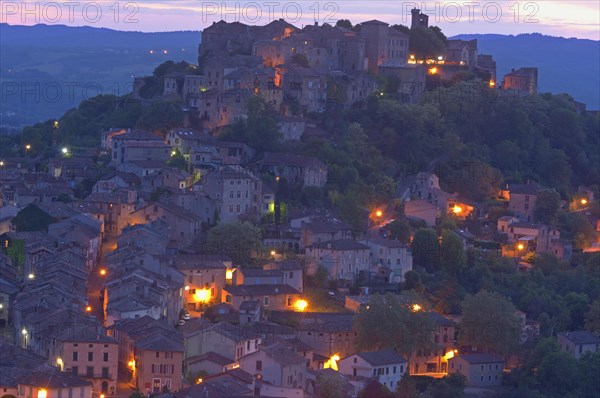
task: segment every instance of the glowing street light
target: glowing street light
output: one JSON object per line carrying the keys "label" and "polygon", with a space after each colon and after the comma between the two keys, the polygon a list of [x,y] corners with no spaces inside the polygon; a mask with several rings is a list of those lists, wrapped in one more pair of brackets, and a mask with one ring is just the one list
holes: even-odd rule
{"label": "glowing street light", "polygon": [[460,214],[462,212],[462,208],[460,206],[456,205],[452,208],[453,213],[456,214]]}
{"label": "glowing street light", "polygon": [[587,199],[583,198],[582,198],[580,202],[582,205],[586,205],[588,203]]}
{"label": "glowing street light", "polygon": [[85,311],[89,313],[90,312],[92,311],[92,307],[90,306],[86,306]]}
{"label": "glowing street light", "polygon": [[524,245],[520,243],[517,245],[517,249],[520,251],[522,251],[524,249]]}
{"label": "glowing street light", "polygon": [[308,302],[306,300],[300,299],[301,300],[297,300],[294,304],[294,306],[298,312],[304,312],[308,306]]}
{"label": "glowing street light", "polygon": [[26,151],[29,151],[31,149],[31,145],[30,144],[26,144],[25,147]]}
{"label": "glowing street light", "polygon": [[42,389],[38,390],[37,398],[47,398],[47,391],[45,389]]}
{"label": "glowing street light", "polygon": [[54,129],[58,129],[59,127],[59,121],[57,120],[56,119],[53,123],[53,127]]}
{"label": "glowing street light", "polygon": [[277,253],[276,252],[275,250],[271,250],[270,253],[270,255],[274,257]]}
{"label": "glowing street light", "polygon": [[489,86],[490,88],[494,88],[496,84],[493,80],[490,80],[489,82]]}
{"label": "glowing street light", "polygon": [[411,308],[412,312],[418,312],[422,310],[422,309],[421,305],[417,304],[413,304]]}
{"label": "glowing street light", "polygon": [[209,289],[196,289],[194,296],[194,300],[197,302],[203,303],[207,303],[210,301],[211,297],[211,290]]}
{"label": "glowing street light", "polygon": [[338,368],[337,363],[340,359],[340,356],[337,354],[335,354],[332,356],[324,363],[323,368],[325,369],[330,368],[336,371],[338,371]]}
{"label": "glowing street light", "polygon": [[21,332],[24,336],[28,334],[28,332],[24,327]]}
{"label": "glowing street light", "polygon": [[433,67],[429,69],[429,73],[432,75],[434,75],[438,73],[438,69],[435,67]]}
{"label": "glowing street light", "polygon": [[105,269],[101,269],[99,273],[100,273],[101,276],[105,276],[107,272],[106,271]]}
{"label": "glowing street light", "polygon": [[32,273],[31,273],[29,274],[28,275],[28,279],[33,280],[35,277],[36,276]]}
{"label": "glowing street light", "polygon": [[377,210],[375,214],[378,218],[382,217],[383,213],[381,210]]}
{"label": "glowing street light", "polygon": [[69,151],[68,148],[64,147],[62,149],[62,153],[66,155],[66,153],[67,155]]}

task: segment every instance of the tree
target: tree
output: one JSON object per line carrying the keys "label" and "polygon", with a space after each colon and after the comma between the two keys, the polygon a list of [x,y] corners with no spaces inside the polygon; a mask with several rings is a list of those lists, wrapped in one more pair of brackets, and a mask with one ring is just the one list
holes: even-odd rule
{"label": "tree", "polygon": [[462,239],[454,232],[448,229],[444,229],[442,233],[441,252],[441,266],[450,274],[456,276],[466,265],[464,246]]}
{"label": "tree", "polygon": [[408,34],[410,33],[410,28],[404,25],[400,24],[395,24],[390,27],[393,28],[403,33]]}
{"label": "tree", "polygon": [[138,390],[135,390],[130,396],[129,398],[146,398],[146,395],[145,395]]}
{"label": "tree", "polygon": [[411,235],[411,229],[409,223],[404,219],[397,219],[389,223],[386,228],[389,232],[390,238],[398,240],[403,243],[409,243]]}
{"label": "tree", "polygon": [[353,28],[353,26],[350,20],[346,19],[341,19],[337,21],[335,26],[338,27],[344,28],[350,30],[354,29]]}
{"label": "tree", "polygon": [[333,374],[319,374],[317,377],[316,389],[316,393],[319,398],[343,398],[344,396],[342,391],[340,388],[345,382],[343,378],[337,373]]}
{"label": "tree", "polygon": [[43,231],[47,231],[49,225],[57,221],[56,219],[45,212],[35,205],[30,203],[28,206],[19,211],[12,221],[12,223],[18,232]]}
{"label": "tree", "polygon": [[137,128],[159,132],[165,135],[171,129],[182,125],[184,120],[184,114],[180,106],[175,103],[161,102],[157,102],[144,109],[142,114],[136,124]]}
{"label": "tree", "polygon": [[412,377],[407,374],[405,374],[401,379],[397,386],[395,393],[395,398],[418,398],[419,394],[416,387],[416,383],[413,377]]}
{"label": "tree", "polygon": [[497,293],[482,290],[475,295],[467,297],[462,303],[462,317],[460,328],[459,340],[461,345],[469,346],[479,351],[490,351],[505,354],[512,353],[519,343],[522,327],[520,319],[516,315],[516,309],[511,301]]}
{"label": "tree", "polygon": [[224,223],[216,226],[209,230],[207,238],[207,250],[216,254],[225,254],[233,258],[234,262],[238,262],[244,265],[249,264],[252,254],[262,250],[260,229],[247,222],[237,222],[233,223]]}
{"label": "tree", "polygon": [[440,252],[437,233],[432,228],[421,228],[415,233],[411,247],[415,264],[423,267],[430,271],[436,270],[439,263],[439,252]]}
{"label": "tree", "polygon": [[[367,305],[363,307],[355,317],[353,323],[357,334],[356,345],[358,350],[377,350],[387,348],[392,348],[406,356],[419,349],[433,349],[432,337],[430,331],[432,321],[427,312],[427,306],[423,299],[414,292],[409,291],[398,295],[389,293],[384,295],[375,295],[371,297]],[[420,306],[415,308],[415,304]]]}
{"label": "tree", "polygon": [[551,225],[555,225],[557,221],[557,217],[560,204],[560,195],[554,189],[543,189],[538,192],[535,204],[534,217],[537,222]]}
{"label": "tree", "polygon": [[442,56],[445,52],[446,45],[436,32],[430,28],[419,26],[410,29],[410,35],[409,48],[411,53],[414,54],[417,59],[423,59],[432,58],[437,59],[438,56]]}
{"label": "tree", "polygon": [[599,336],[600,336],[600,299],[595,299],[591,305],[589,311],[585,315],[585,329]]}
{"label": "tree", "polygon": [[393,398],[394,396],[392,392],[376,380],[370,378],[366,383],[365,387],[358,393],[358,398]]}

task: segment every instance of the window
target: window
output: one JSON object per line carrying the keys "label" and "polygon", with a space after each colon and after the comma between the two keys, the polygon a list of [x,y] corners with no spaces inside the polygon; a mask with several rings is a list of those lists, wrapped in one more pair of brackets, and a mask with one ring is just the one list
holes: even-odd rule
{"label": "window", "polygon": [[393,374],[396,374],[397,369],[396,366],[393,366]]}
{"label": "window", "polygon": [[106,378],[105,379],[109,378],[109,368],[107,367],[102,367],[102,378]]}
{"label": "window", "polygon": [[92,377],[94,376],[94,368],[92,366],[88,366],[87,369],[86,376],[91,378]]}
{"label": "window", "polygon": [[262,371],[262,361],[258,360],[256,362],[256,370],[258,371]]}
{"label": "window", "polygon": [[88,361],[91,362],[93,361],[94,353],[92,352],[88,352]]}
{"label": "window", "polygon": [[103,360],[104,362],[108,362],[109,358],[109,354],[108,352],[104,352],[103,355]]}
{"label": "window", "polygon": [[385,371],[386,373],[385,372],[386,375],[389,374],[389,367],[386,367]]}
{"label": "window", "polygon": [[266,306],[270,305],[269,304],[269,297],[267,296],[265,296],[263,300],[263,304]]}
{"label": "window", "polygon": [[356,363],[357,363],[357,359],[358,358],[354,357],[353,362]]}
{"label": "window", "polygon": [[155,354],[156,359],[157,358],[159,358],[159,354],[161,353],[157,352]]}
{"label": "window", "polygon": [[71,371],[74,376],[78,376],[78,367],[76,366],[72,366],[72,367]]}
{"label": "window", "polygon": [[78,361],[78,352],[76,351],[72,353],[72,360],[74,361]]}

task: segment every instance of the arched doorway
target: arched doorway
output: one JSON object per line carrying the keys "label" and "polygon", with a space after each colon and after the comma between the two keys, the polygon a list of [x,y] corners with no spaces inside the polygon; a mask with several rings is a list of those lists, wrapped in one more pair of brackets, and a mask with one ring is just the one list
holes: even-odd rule
{"label": "arched doorway", "polygon": [[107,393],[108,391],[108,383],[107,381],[103,381],[101,385],[101,392],[103,393]]}

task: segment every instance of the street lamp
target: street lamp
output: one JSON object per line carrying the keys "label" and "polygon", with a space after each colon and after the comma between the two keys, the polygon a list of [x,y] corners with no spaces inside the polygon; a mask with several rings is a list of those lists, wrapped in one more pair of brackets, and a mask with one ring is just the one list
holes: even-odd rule
{"label": "street lamp", "polygon": [[582,205],[586,205],[588,203],[587,199],[583,198],[582,198],[580,202]]}
{"label": "street lamp", "polygon": [[377,218],[383,217],[382,216],[383,214],[381,210],[377,210],[375,214]]}
{"label": "street lamp", "polygon": [[64,147],[62,149],[62,153],[66,155],[67,155],[69,151],[68,152],[68,148]]}
{"label": "street lamp", "polygon": [[33,280],[35,277],[36,276],[32,273],[31,273],[29,274],[28,275],[28,279]]}

